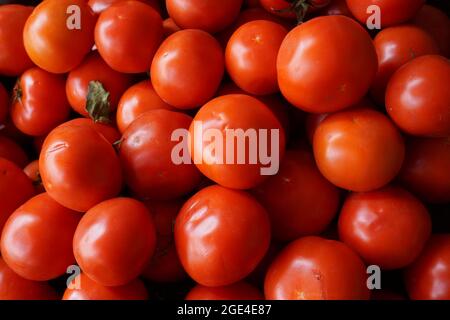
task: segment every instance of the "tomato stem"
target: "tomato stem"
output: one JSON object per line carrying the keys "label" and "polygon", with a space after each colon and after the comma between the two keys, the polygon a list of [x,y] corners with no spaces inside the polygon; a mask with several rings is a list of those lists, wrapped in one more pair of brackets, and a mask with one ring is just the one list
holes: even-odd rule
{"label": "tomato stem", "polygon": [[111,123],[111,111],[109,99],[110,94],[104,88],[101,82],[97,81],[91,81],[89,84],[87,97],[86,108],[87,111],[92,120],[97,123]]}

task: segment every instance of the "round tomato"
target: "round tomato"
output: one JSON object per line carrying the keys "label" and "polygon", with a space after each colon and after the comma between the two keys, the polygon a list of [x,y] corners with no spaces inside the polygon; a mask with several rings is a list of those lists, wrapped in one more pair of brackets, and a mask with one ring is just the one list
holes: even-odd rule
{"label": "round tomato", "polygon": [[22,168],[28,164],[28,158],[25,152],[20,146],[10,139],[0,135],[0,157],[11,161],[17,165]]}
{"label": "round tomato", "polygon": [[365,265],[357,255],[342,242],[315,237],[305,237],[291,243],[279,254],[268,270],[264,285],[266,299],[271,300],[364,300],[369,299],[370,293],[366,284],[367,275]]}
{"label": "round tomato", "polygon": [[65,126],[89,127],[93,129],[98,133],[104,137],[111,145],[119,143],[121,136],[120,132],[115,127],[111,125],[93,121],[92,119],[86,118],[76,118],[64,123],[59,127]]}
{"label": "round tomato", "polygon": [[263,295],[259,291],[259,290],[251,285],[244,282],[239,282],[228,286],[216,287],[208,287],[200,285],[195,286],[188,294],[184,300],[237,300],[241,301],[250,300],[264,300]]}
{"label": "round tomato", "polygon": [[242,191],[236,191],[217,186],[210,186],[200,191],[185,203],[176,220],[175,227],[175,242],[180,259],[187,273],[198,283],[205,286],[226,286],[241,280],[251,273],[262,259],[267,251],[270,243],[270,224],[268,216],[265,210],[254,198]]}
{"label": "round tomato", "polygon": [[0,82],[0,127],[5,122],[8,114],[9,102],[9,98],[8,93],[2,84]]}
{"label": "round tomato", "polygon": [[386,93],[386,107],[389,114],[394,121],[402,130],[411,135],[441,137],[446,137],[450,136],[450,92],[448,89],[448,83],[450,83],[450,61],[442,56],[434,55],[427,55],[415,59],[411,61],[398,70],[392,77],[388,85]]}
{"label": "round tomato", "polygon": [[151,7],[139,1],[122,1],[110,7],[101,13],[95,28],[95,43],[100,54],[107,64],[114,70],[125,73],[139,73],[148,71],[154,55],[163,37],[163,22],[161,17],[158,12]]}
{"label": "round tomato", "polygon": [[[104,11],[111,6],[116,4],[128,0],[89,0],[88,3],[94,13],[99,14]],[[160,1],[158,0],[136,0],[142,2],[150,6],[154,9],[159,13],[161,12]]]}
{"label": "round tomato", "polygon": [[277,64],[279,85],[282,93],[293,105],[307,112],[316,113],[333,112],[349,107],[361,100],[368,90],[375,76],[377,69],[377,56],[370,36],[358,23],[348,17],[340,16],[326,16],[313,19],[293,29],[284,40],[279,51]]}
{"label": "round tomato", "polygon": [[23,170],[26,175],[31,180],[35,190],[36,195],[37,194],[45,192],[45,189],[42,184],[39,171],[39,161],[37,160],[33,160],[35,161],[30,162]]}

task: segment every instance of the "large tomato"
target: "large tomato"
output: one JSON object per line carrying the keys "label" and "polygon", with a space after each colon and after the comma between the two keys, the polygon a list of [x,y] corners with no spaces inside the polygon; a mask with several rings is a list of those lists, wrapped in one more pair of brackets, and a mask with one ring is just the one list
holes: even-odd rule
{"label": "large tomato", "polygon": [[377,69],[377,56],[370,36],[358,23],[348,17],[340,16],[326,16],[313,19],[295,28],[287,35],[280,48],[277,65],[279,86],[283,95],[295,106],[305,111],[314,113],[333,112],[349,107],[361,100],[368,90],[375,76]]}
{"label": "large tomato", "polygon": [[8,93],[2,84],[0,82],[0,127],[5,122],[8,114],[9,104],[9,98]]}
{"label": "large tomato", "polygon": [[28,157],[23,149],[16,143],[12,140],[1,135],[0,136],[0,157],[9,160],[13,162],[21,168],[25,167],[28,163]]}
{"label": "large tomato", "polygon": [[186,300],[237,300],[241,301],[248,300],[264,300],[262,293],[256,288],[251,285],[244,282],[237,282],[239,283],[232,284],[228,286],[216,287],[209,287],[198,285],[191,289],[185,299]]}

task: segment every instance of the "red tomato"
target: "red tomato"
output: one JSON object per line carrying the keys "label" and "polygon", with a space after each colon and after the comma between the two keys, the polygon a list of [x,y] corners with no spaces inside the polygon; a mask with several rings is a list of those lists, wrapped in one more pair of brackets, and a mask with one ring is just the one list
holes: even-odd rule
{"label": "red tomato", "polygon": [[104,137],[110,144],[114,144],[118,143],[121,138],[120,132],[112,125],[95,122],[91,119],[85,118],[77,118],[64,123],[60,126],[68,126],[89,127],[93,129],[98,133]]}
{"label": "red tomato", "polygon": [[65,274],[67,267],[75,262],[72,250],[72,239],[76,228],[81,217],[78,213],[62,206],[52,199],[46,192],[30,199],[15,211],[9,218],[4,226],[1,238],[1,255],[10,268],[20,276],[30,280],[43,281],[52,279]]}
{"label": "red tomato", "polygon": [[403,138],[398,130],[386,116],[374,110],[363,108],[344,111],[328,116],[318,127],[314,136],[314,154],[319,169],[324,176],[335,185],[348,190],[360,192],[375,190],[388,184],[399,172],[403,162],[405,150]]}
{"label": "red tomato", "polygon": [[[25,48],[28,55],[35,64],[45,70],[54,73],[65,73],[71,70],[81,62],[86,54],[90,51],[94,43],[93,34],[96,19],[85,0],[50,0],[41,2],[35,9],[27,21],[24,28],[23,37]],[[74,14],[79,10],[80,16],[78,20]],[[72,7],[70,6],[77,6],[78,10],[69,11]]]}
{"label": "red tomato", "polygon": [[0,257],[0,300],[55,300],[58,298],[55,292],[47,283],[28,280],[21,277],[11,270],[4,261]]}
{"label": "red tomato", "polygon": [[181,29],[180,27],[176,25],[172,18],[168,18],[163,21],[164,37],[165,38],[169,37],[171,35],[176,32],[180,31]]}
{"label": "red tomato", "polygon": [[2,84],[0,82],[0,127],[5,122],[8,114],[9,102],[9,98],[8,93]]}
{"label": "red tomato", "polygon": [[13,4],[11,5],[0,5],[0,12],[0,74],[8,76],[17,76],[33,65],[24,48],[22,33],[26,21],[34,9],[31,7]]}
{"label": "red tomato", "polygon": [[377,56],[370,36],[360,25],[350,18],[342,16],[327,16],[313,19],[295,28],[287,35],[280,48],[277,65],[279,86],[283,95],[295,106],[307,112],[316,113],[333,112],[349,107],[362,99],[367,92],[375,76],[377,69]]}
{"label": "red tomato", "polygon": [[400,24],[409,20],[414,17],[419,10],[424,4],[426,0],[347,0],[347,5],[352,13],[361,23],[366,24],[367,20],[373,15],[373,11],[368,10],[370,6],[375,5],[379,7],[380,11],[381,25],[383,28],[389,26]]}
{"label": "red tomato", "polygon": [[278,52],[282,42],[288,32],[284,27],[277,23],[269,21],[258,20],[244,24],[234,32],[229,41],[226,50],[225,58],[227,71],[235,83],[242,89],[250,94],[259,95],[265,95],[279,92],[276,64]]}
{"label": "red tomato", "polygon": [[271,177],[253,191],[255,196],[267,210],[272,224],[272,234],[275,239],[281,241],[291,241],[297,239],[301,236],[319,234],[324,231],[331,222],[338,210],[339,202],[339,190],[322,176],[316,166],[312,154],[305,150],[293,150],[287,152],[281,165],[280,172],[275,176]]}
{"label": "red tomato", "polygon": [[135,194],[142,199],[159,200],[168,200],[177,198],[191,192],[200,182],[201,176],[194,164],[175,164],[172,157],[173,149],[178,143],[172,140],[172,135],[175,130],[188,128],[192,121],[191,117],[181,113],[164,110],[154,110],[145,113],[133,122],[124,133],[120,146],[119,153],[127,184]]}
{"label": "red tomato", "polygon": [[419,255],[431,233],[431,220],[427,210],[422,203],[409,193],[401,188],[388,187],[376,191],[365,193],[353,193],[346,199],[339,217],[339,235],[341,240],[356,251],[368,264],[374,264],[379,266],[383,269],[400,269],[412,263]]}
{"label": "red tomato", "polygon": [[93,128],[85,125],[62,125],[51,132],[46,139],[41,151],[39,167],[44,187],[52,198],[66,207],[77,211],[84,212],[104,200],[115,197],[120,191],[122,186],[122,181],[120,163],[113,147],[106,139]]}
{"label": "red tomato", "polygon": [[417,58],[408,63],[401,68],[394,74],[389,83],[386,93],[386,107],[389,114],[396,124],[405,132],[412,135],[442,137],[446,137],[450,136],[450,92],[448,89],[448,83],[450,83],[450,61],[442,56],[434,55],[429,55]]}
{"label": "red tomato", "polygon": [[39,161],[37,160],[33,160],[35,161],[30,162],[23,170],[26,175],[31,180],[35,190],[36,195],[37,194],[45,192],[45,189],[42,184],[39,171]]}
{"label": "red tomato", "polygon": [[183,29],[200,29],[210,33],[214,33],[222,30],[233,23],[240,11],[243,0],[212,1],[210,0],[166,0],[166,4],[169,15],[174,21],[179,26]]}
{"label": "red tomato", "polygon": [[159,14],[151,7],[139,1],[124,1],[110,7],[101,13],[95,28],[95,43],[100,54],[107,64],[113,69],[120,72],[129,73],[139,73],[148,71],[154,55],[163,37],[163,21]]}
{"label": "red tomato", "polygon": [[166,103],[158,96],[149,80],[145,80],[132,86],[124,93],[120,99],[116,115],[117,125],[121,133],[124,133],[128,126],[141,115],[146,112],[156,109],[162,109],[173,110],[175,109]]}
{"label": "red tomato", "polygon": [[64,293],[63,300],[148,300],[148,293],[142,281],[137,279],[125,285],[121,286],[110,287],[104,286],[92,280],[83,273],[82,273],[74,279],[74,284],[79,283],[80,287],[78,288],[67,288]]}
{"label": "red tomato", "polygon": [[217,186],[210,186],[200,191],[185,203],[176,220],[175,227],[175,242],[180,259],[187,273],[198,283],[205,286],[227,286],[243,279],[252,272],[264,256],[269,246],[270,240],[270,224],[268,216],[264,208],[253,198],[245,192],[232,190]]}
{"label": "red tomato", "polygon": [[28,158],[26,154],[22,148],[17,144],[13,141],[1,135],[0,136],[0,157],[9,160],[13,162],[21,168],[25,167],[28,163]]}
{"label": "red tomato", "polygon": [[[126,1],[127,0],[89,0],[88,3],[94,13],[99,14],[109,8],[109,7],[118,3]],[[150,6],[159,13],[161,13],[160,1],[158,0],[137,0]]]}
{"label": "red tomato", "polygon": [[343,15],[348,17],[353,18],[353,16],[346,3],[346,0],[331,0],[331,3],[327,6],[319,11],[318,14],[321,15]]}
{"label": "red tomato", "polygon": [[45,71],[36,67],[24,72],[15,86],[14,93],[14,101],[11,108],[11,118],[16,127],[25,134],[33,136],[38,136],[45,135],[68,118],[70,111],[70,106],[67,100],[65,92],[65,77]]}
{"label": "red tomato", "polygon": [[271,265],[266,276],[264,287],[266,299],[271,300],[364,300],[369,299],[370,293],[366,285],[367,274],[364,264],[356,254],[344,244],[340,242],[316,237],[305,237],[291,243],[283,250]]}
{"label": "red tomato", "polygon": [[188,294],[184,300],[242,300],[240,301],[249,300],[264,300],[263,295],[259,291],[259,290],[251,285],[244,282],[239,282],[228,286],[216,287],[208,287],[200,285],[195,286]]}
{"label": "red tomato", "polygon": [[410,190],[424,201],[432,203],[446,203],[450,202],[450,172],[449,168],[450,162],[450,140],[447,138],[436,139],[422,138],[410,138],[406,145],[406,153],[405,160],[400,175],[400,179],[406,188]]}
{"label": "red tomato", "polygon": [[432,236],[432,237],[418,259],[406,270],[406,285],[409,297],[414,300],[450,300],[450,235],[446,234]]}
{"label": "red tomato", "polygon": [[175,107],[182,109],[190,109],[198,107],[210,100],[214,95],[220,84],[224,71],[224,59],[221,47],[215,38],[203,31],[197,30],[182,30],[168,37],[162,44],[155,55],[151,68],[151,79],[155,90],[162,99],[167,103]]}
{"label": "red tomato", "polygon": [[119,286],[127,284],[139,276],[154,253],[156,242],[156,232],[154,222],[151,215],[144,204],[130,198],[115,198],[103,202],[90,209],[82,218],[76,230],[73,240],[73,249],[77,263],[88,277],[105,286]]}
{"label": "red tomato", "polygon": [[378,72],[376,78],[372,84],[371,91],[372,96],[382,105],[385,101],[385,93],[387,85],[391,77],[400,67],[417,57],[429,54],[438,54],[439,50],[433,38],[426,32],[420,28],[412,25],[402,25],[384,29],[378,33],[374,40],[374,44],[378,55]]}

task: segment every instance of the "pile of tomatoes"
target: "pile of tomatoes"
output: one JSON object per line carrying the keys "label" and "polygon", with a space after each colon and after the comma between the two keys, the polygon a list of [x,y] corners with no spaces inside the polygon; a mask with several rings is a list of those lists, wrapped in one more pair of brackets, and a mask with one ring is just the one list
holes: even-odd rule
{"label": "pile of tomatoes", "polygon": [[[444,12],[422,0],[45,0],[34,5],[12,4],[0,5],[0,299],[135,299],[164,298],[252,300],[270,299],[450,299],[450,20]],[[267,163],[260,157],[256,163],[219,163],[221,155],[204,140],[189,139],[187,152],[177,148],[176,130],[195,133],[194,122],[223,133],[229,129],[278,131],[277,139],[260,139],[257,148],[268,147],[272,160],[280,162],[275,175],[262,175]],[[366,25],[374,4],[378,6],[381,31]],[[201,162],[174,162],[174,149],[184,161],[200,157]],[[247,142],[244,149],[249,152],[255,148]]]}

